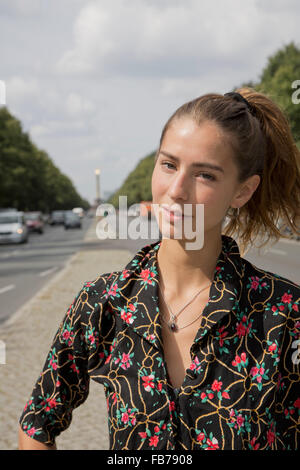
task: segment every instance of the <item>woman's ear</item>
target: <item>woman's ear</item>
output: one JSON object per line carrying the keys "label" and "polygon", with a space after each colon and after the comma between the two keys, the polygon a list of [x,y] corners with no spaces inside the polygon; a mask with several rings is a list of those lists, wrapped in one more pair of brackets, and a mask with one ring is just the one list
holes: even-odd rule
{"label": "woman's ear", "polygon": [[251,198],[253,194],[256,190],[260,183],[261,179],[259,175],[254,175],[250,177],[247,180],[240,184],[235,196],[234,197],[231,202],[231,207],[235,208],[239,208],[246,204]]}

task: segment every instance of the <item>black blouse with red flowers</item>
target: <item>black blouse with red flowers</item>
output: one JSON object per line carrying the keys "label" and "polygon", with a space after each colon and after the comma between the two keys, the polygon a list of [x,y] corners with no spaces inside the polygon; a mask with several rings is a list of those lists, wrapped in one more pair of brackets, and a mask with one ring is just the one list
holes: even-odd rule
{"label": "black blouse with red flowers", "polygon": [[103,274],[93,281],[85,283],[66,313],[54,339],[42,372],[20,418],[21,427],[29,436],[43,443],[53,444],[56,438],[71,422],[72,410],[83,403],[88,395],[90,378],[104,386],[107,402],[110,449],[151,450],[187,449],[191,450],[232,449],[237,450],[298,449],[300,435],[299,422],[300,406],[298,345],[300,341],[300,319],[299,315],[300,287],[291,281],[256,267],[241,257],[236,243],[232,238],[222,235],[222,249],[217,262],[208,302],[204,308],[199,329],[190,348],[191,362],[181,387],[176,390],[171,385],[164,357],[158,301],[158,280],[157,255],[161,241],[143,247],[122,271]]}

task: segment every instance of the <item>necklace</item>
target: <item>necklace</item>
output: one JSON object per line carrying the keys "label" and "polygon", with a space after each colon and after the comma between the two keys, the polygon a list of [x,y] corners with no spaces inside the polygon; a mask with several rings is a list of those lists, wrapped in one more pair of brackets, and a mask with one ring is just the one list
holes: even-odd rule
{"label": "necklace", "polygon": [[184,326],[179,328],[176,324],[176,322],[177,318],[182,311],[189,305],[193,302],[193,301],[199,294],[210,286],[210,284],[203,288],[199,291],[196,294],[177,314],[174,314],[165,299],[159,284],[158,282],[159,289],[163,298],[164,301],[171,315],[169,320],[167,320],[161,315],[162,320],[167,324],[171,332],[176,332],[189,326],[195,322],[199,319],[202,313],[201,311],[201,313],[196,319]]}

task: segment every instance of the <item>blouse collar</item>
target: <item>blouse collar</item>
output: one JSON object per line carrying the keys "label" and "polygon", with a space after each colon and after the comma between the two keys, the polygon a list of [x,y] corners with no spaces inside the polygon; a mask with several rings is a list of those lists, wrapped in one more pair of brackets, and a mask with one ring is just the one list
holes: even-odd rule
{"label": "blouse collar", "polygon": [[[123,321],[137,333],[159,349],[162,348],[162,339],[158,300],[158,270],[157,253],[161,244],[161,240],[142,248],[127,265],[123,271],[118,272],[118,276],[114,281],[110,291],[115,293],[115,296],[111,297],[109,301],[113,309],[118,312]],[[219,256],[214,273],[214,278],[210,288],[209,300],[204,309],[200,325],[192,347],[196,347],[198,341],[206,335],[225,316],[231,312],[235,313],[240,297],[244,267],[237,243],[230,237],[222,235],[222,249]]]}

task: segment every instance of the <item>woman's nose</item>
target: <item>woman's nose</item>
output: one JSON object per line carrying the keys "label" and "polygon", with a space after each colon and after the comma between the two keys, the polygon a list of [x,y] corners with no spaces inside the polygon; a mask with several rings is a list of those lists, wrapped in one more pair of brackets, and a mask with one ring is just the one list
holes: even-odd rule
{"label": "woman's nose", "polygon": [[174,200],[180,199],[184,200],[188,200],[189,196],[189,186],[188,188],[189,183],[188,183],[186,175],[177,173],[179,174],[175,175],[174,176],[174,180],[173,178],[169,186],[168,195]]}

